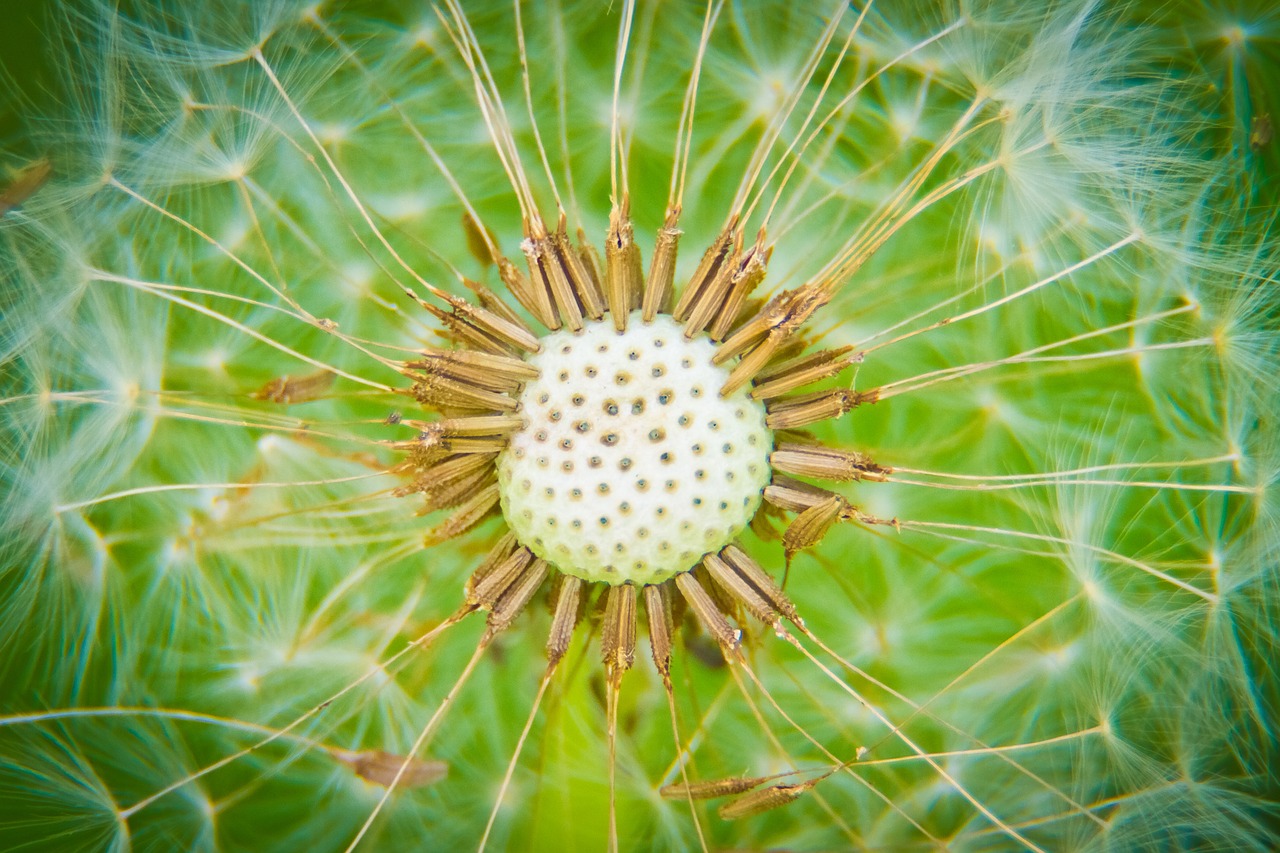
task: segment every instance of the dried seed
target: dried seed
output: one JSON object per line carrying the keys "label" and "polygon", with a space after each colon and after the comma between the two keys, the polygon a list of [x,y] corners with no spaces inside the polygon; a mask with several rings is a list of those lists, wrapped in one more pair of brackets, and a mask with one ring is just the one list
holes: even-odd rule
{"label": "dried seed", "polygon": [[514,532],[507,531],[503,534],[489,551],[481,562],[473,571],[466,583],[465,590],[465,597],[470,601],[475,586],[510,556],[518,544]]}
{"label": "dried seed", "polygon": [[577,331],[583,329],[583,311],[574,288],[556,252],[550,236],[544,232],[537,232],[533,237],[524,241],[522,247],[529,265],[531,279],[544,281],[554,300],[561,317],[571,330]]}
{"label": "dried seed", "polygon": [[831,294],[819,283],[811,282],[793,290],[780,292],[771,299],[754,318],[741,326],[723,342],[713,359],[714,363],[721,364],[745,352],[774,330],[779,332],[779,340],[784,340],[806,323],[813,314],[830,300]]}
{"label": "dried seed", "polygon": [[684,334],[686,338],[691,339],[715,318],[723,307],[742,259],[741,252],[741,232],[736,232],[731,252],[717,266],[715,273],[710,280],[700,285],[687,312]]}
{"label": "dried seed", "polygon": [[428,546],[442,542],[467,532],[498,507],[499,498],[498,487],[495,483],[478,492],[471,499],[460,505],[457,511],[443,523],[427,533],[425,542]]}
{"label": "dried seed", "polygon": [[719,644],[726,657],[731,650],[738,648],[741,633],[731,625],[707,592],[691,573],[687,572],[676,576],[675,582],[684,600],[694,612],[703,627]]}
{"label": "dried seed", "polygon": [[570,245],[565,231],[563,217],[559,229],[550,236],[555,265],[568,283],[569,287],[581,306],[585,316],[593,320],[602,320],[605,303],[603,296],[588,270],[584,265],[579,254],[574,251]]}
{"label": "dried seed", "polygon": [[410,393],[423,405],[434,407],[467,410],[515,412],[518,407],[518,401],[501,393],[476,387],[467,383],[434,374],[416,373],[406,369],[405,375],[415,380]]}
{"label": "dried seed", "polygon": [[705,251],[693,275],[686,286],[673,312],[675,319],[682,321],[686,319],[702,291],[710,281],[714,279],[732,247],[739,238],[737,226],[737,217],[734,217]]}
{"label": "dried seed", "polygon": [[336,376],[328,371],[322,370],[299,377],[284,376],[271,380],[250,396],[255,399],[284,404],[308,402],[318,399],[332,387]]}
{"label": "dried seed", "polygon": [[476,297],[482,307],[518,327],[527,331],[532,332],[522,318],[499,296],[488,287],[478,282],[464,277],[463,283]]}
{"label": "dried seed", "polygon": [[820,421],[842,416],[857,406],[876,401],[879,392],[859,392],[848,389],[833,389],[828,391],[821,391],[773,399],[766,404],[766,424],[775,430],[803,427]]}
{"label": "dried seed", "polygon": [[784,617],[796,625],[803,627],[803,622],[794,605],[782,590],[755,560],[736,544],[730,544],[721,553],[721,557],[744,579],[749,583]]}
{"label": "dried seed", "polygon": [[732,777],[722,779],[691,782],[687,784],[681,782],[668,784],[659,789],[660,796],[667,799],[710,799],[744,793],[768,781],[770,777]]}
{"label": "dried seed", "polygon": [[723,820],[736,820],[756,815],[792,802],[816,785],[817,779],[794,785],[774,785],[742,795],[737,799],[721,806],[717,812]]}
{"label": "dried seed", "polygon": [[777,397],[790,391],[837,375],[852,365],[861,362],[861,353],[853,353],[853,347],[845,346],[785,360],[768,366],[757,374],[755,387],[751,391],[752,398],[757,400]]}
{"label": "dried seed", "polygon": [[671,588],[669,583],[644,586],[645,604],[651,650],[655,668],[670,691],[671,638],[674,632],[674,625],[671,604]]}
{"label": "dried seed", "polygon": [[625,332],[628,316],[634,301],[640,298],[643,282],[642,261],[639,248],[634,241],[634,230],[629,214],[629,199],[624,196],[621,205],[615,205],[611,212],[605,247],[606,280],[605,293],[615,329]]}
{"label": "dried seed", "polygon": [[633,665],[636,637],[636,587],[630,584],[609,587],[601,640],[602,657],[610,683],[616,688],[624,673]]}
{"label": "dried seed", "polygon": [[[550,300],[550,314],[561,318],[572,330],[577,331],[583,328],[582,314],[566,280],[561,276],[554,275],[550,268],[551,262],[549,242],[545,233],[540,233],[521,242],[521,250],[525,257],[532,289],[536,298]],[[561,328],[558,320],[555,328]]]}
{"label": "dried seed", "polygon": [[778,614],[771,605],[724,561],[719,555],[708,554],[703,557],[703,564],[719,586],[763,623],[776,627],[778,623]]}
{"label": "dried seed", "polygon": [[[516,580],[533,559],[533,554],[525,547],[519,546],[502,558],[491,562],[489,558],[473,574],[466,593],[467,605],[490,609]],[[496,549],[490,553],[491,557],[496,553]]]}
{"label": "dried seed", "polygon": [[40,158],[19,169],[5,188],[0,191],[0,217],[24,203],[45,185],[52,175],[52,164],[47,158]]}
{"label": "dried seed", "polygon": [[714,341],[722,341],[732,328],[737,324],[739,316],[748,297],[764,279],[767,273],[767,266],[772,253],[772,246],[764,249],[763,242],[764,236],[762,232],[732,278],[728,292],[721,308],[710,328],[709,335]]}
{"label": "dried seed", "polygon": [[378,750],[367,750],[358,752],[338,751],[332,753],[335,759],[348,766],[361,778],[388,789],[394,782],[399,789],[424,787],[439,781],[447,776],[448,766],[446,762],[434,760],[430,761],[401,756]]}
{"label": "dried seed", "polygon": [[801,512],[786,530],[783,536],[785,559],[789,563],[795,553],[817,544],[841,517],[842,511],[847,507],[847,501],[839,495],[831,495],[829,498]]}
{"label": "dried seed", "polygon": [[506,629],[523,610],[546,578],[548,571],[548,564],[543,559],[534,559],[518,576],[514,582],[506,589],[492,607],[487,620],[487,625],[491,633],[497,633]]}
{"label": "dried seed", "polygon": [[546,647],[546,651],[550,666],[554,667],[567,653],[580,612],[579,606],[583,582],[580,578],[562,573],[559,577],[559,587],[556,597],[556,602]]}
{"label": "dried seed", "polygon": [[663,226],[658,232],[648,277],[645,286],[642,304],[644,322],[650,322],[670,301],[673,294],[673,282],[678,251],[679,239],[682,233],[677,226],[681,211],[678,205],[667,210]]}
{"label": "dried seed", "polygon": [[875,463],[866,455],[855,451],[831,448],[819,445],[806,445],[783,442],[777,444],[770,456],[771,467],[775,470],[797,476],[809,477],[840,482],[867,479],[883,481],[889,471]]}

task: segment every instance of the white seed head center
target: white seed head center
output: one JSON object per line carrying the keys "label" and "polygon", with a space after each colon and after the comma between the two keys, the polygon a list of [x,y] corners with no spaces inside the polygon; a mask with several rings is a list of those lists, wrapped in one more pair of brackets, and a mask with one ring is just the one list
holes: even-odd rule
{"label": "white seed head center", "polygon": [[542,338],[543,349],[529,359],[541,376],[524,387],[520,400],[527,423],[497,459],[503,515],[522,544],[564,572],[591,582],[657,584],[694,567],[706,553],[720,550],[741,532],[759,507],[764,486],[769,482],[772,434],[765,424],[765,409],[742,389],[725,398],[718,393],[729,374],[711,361],[716,346],[703,334],[687,341],[679,324],[664,315],[646,324],[636,314],[626,332],[618,333],[609,321],[592,323],[579,332],[559,331]]}

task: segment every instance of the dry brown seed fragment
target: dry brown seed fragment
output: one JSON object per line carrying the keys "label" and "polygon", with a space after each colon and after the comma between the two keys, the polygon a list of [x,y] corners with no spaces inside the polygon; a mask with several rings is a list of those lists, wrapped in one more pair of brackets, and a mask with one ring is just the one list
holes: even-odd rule
{"label": "dry brown seed fragment", "polygon": [[664,310],[672,298],[674,277],[680,237],[682,233],[677,226],[681,211],[679,205],[667,209],[664,223],[657,235],[654,251],[642,301],[643,317],[645,322],[651,322],[658,312]]}
{"label": "dry brown seed fragment", "polygon": [[760,343],[743,357],[730,373],[720,391],[721,396],[728,396],[751,380],[763,366],[771,360],[776,351],[785,341],[787,333],[780,329],[775,329],[770,331]]}
{"label": "dry brown seed fragment", "polygon": [[580,611],[579,603],[583,582],[580,578],[562,573],[559,577],[559,587],[556,597],[556,602],[546,647],[546,652],[550,666],[555,667],[568,650]]}
{"label": "dry brown seed fragment", "polygon": [[645,603],[652,656],[657,671],[669,691],[670,685],[671,638],[674,632],[674,626],[671,603],[671,588],[669,582],[658,585],[644,586]]}
{"label": "dry brown seed fragment", "polygon": [[593,320],[602,320],[605,303],[603,296],[581,258],[571,247],[562,221],[559,228],[551,236],[551,244],[556,265],[568,283],[571,291],[577,299],[585,316]]}
{"label": "dry brown seed fragment", "polygon": [[755,560],[750,557],[742,548],[735,544],[731,544],[720,553],[725,561],[735,569],[739,575],[754,587],[785,618],[797,625],[803,627],[803,622],[794,605],[782,590]]}
{"label": "dry brown seed fragment", "polygon": [[46,184],[52,175],[52,166],[50,160],[42,157],[17,170],[7,186],[0,190],[0,216],[3,216],[29,199]]}
{"label": "dry brown seed fragment", "polygon": [[801,327],[821,307],[829,301],[831,294],[821,283],[811,282],[793,290],[781,292],[771,298],[754,318],[741,326],[723,342],[713,359],[714,363],[721,364],[745,352],[771,332],[779,332],[779,341],[784,340]]}
{"label": "dry brown seed fragment", "polygon": [[544,232],[521,241],[521,250],[525,256],[531,284],[537,298],[542,299],[542,294],[551,301],[551,313],[561,318],[574,332],[583,328],[582,314],[567,282],[562,275],[557,275],[559,270],[551,256],[550,245]]}
{"label": "dry brown seed fragment", "polygon": [[538,297],[529,281],[510,260],[501,256],[498,260],[499,277],[519,303],[523,307],[540,323],[548,328],[552,328],[551,323],[556,320],[550,315],[549,299],[545,304]]}
{"label": "dry brown seed fragment", "polygon": [[740,576],[719,555],[709,554],[704,556],[703,563],[709,573],[724,590],[741,604],[754,616],[766,625],[777,626],[779,615],[769,603]]}
{"label": "dry brown seed fragment", "polygon": [[871,479],[881,481],[886,478],[887,470],[874,462],[865,454],[853,451],[813,445],[779,442],[770,456],[770,464],[773,469],[790,475],[816,478],[841,482],[853,480]]}
{"label": "dry brown seed fragment", "polygon": [[720,646],[726,657],[739,646],[740,632],[733,627],[717,607],[709,594],[691,573],[687,572],[676,576],[675,582],[684,600],[694,612],[702,626]]}
{"label": "dry brown seed fragment", "polygon": [[[459,506],[470,497],[497,481],[496,470],[489,466],[464,475],[456,477],[447,482],[431,483],[429,477],[423,478],[426,483],[425,487],[420,490],[425,498],[424,505],[415,515],[424,515]],[[484,456],[465,457],[485,460]]]}
{"label": "dry brown seed fragment", "polygon": [[820,421],[839,417],[861,404],[875,401],[878,396],[876,392],[859,392],[848,389],[834,389],[784,397],[776,398],[766,403],[766,423],[773,430],[790,429],[806,426]]}
{"label": "dry brown seed fragment", "polygon": [[842,512],[847,506],[847,501],[839,495],[833,495],[822,502],[800,513],[784,533],[783,539],[785,558],[789,564],[795,553],[817,544],[841,517]]}
{"label": "dry brown seed fragment", "polygon": [[636,637],[636,588],[629,583],[609,587],[601,641],[602,657],[610,683],[616,688],[624,674],[633,665]]}
{"label": "dry brown seed fragment", "polygon": [[824,488],[775,473],[770,484],[764,488],[764,500],[781,510],[788,512],[800,513],[827,500],[836,494]]}
{"label": "dry brown seed fragment", "polygon": [[845,346],[771,363],[758,373],[751,394],[754,399],[766,399],[776,397],[787,392],[837,375],[852,365],[861,362],[861,353],[853,353],[853,347]]}
{"label": "dry brown seed fragment", "polygon": [[765,248],[763,244],[764,235],[762,231],[757,237],[757,241],[731,279],[730,287],[723,304],[709,330],[710,337],[716,341],[723,341],[726,335],[737,325],[748,297],[765,278],[767,271],[767,266],[772,253],[772,246]]}
{"label": "dry brown seed fragment", "polygon": [[284,376],[271,380],[250,396],[255,399],[284,404],[308,402],[318,399],[332,387],[336,376],[328,371],[322,370],[299,377]]}
{"label": "dry brown seed fragment", "polygon": [[672,313],[676,320],[685,320],[702,291],[717,274],[726,257],[739,237],[737,226],[737,217],[734,217],[709,245],[693,275],[684,289]]}
{"label": "dry brown seed fragment", "polygon": [[769,780],[770,777],[731,777],[722,779],[691,782],[687,784],[681,782],[668,784],[659,789],[660,796],[667,799],[710,799],[744,793]]}
{"label": "dry brown seed fragment", "polygon": [[792,802],[815,785],[817,780],[813,780],[795,785],[775,785],[745,794],[735,800],[721,806],[717,812],[723,820],[736,820],[756,815]]}
{"label": "dry brown seed fragment", "polygon": [[535,559],[523,570],[517,578],[502,594],[492,607],[487,620],[488,629],[495,634],[506,629],[523,610],[546,578],[549,566],[543,559]]}
{"label": "dry brown seed fragment", "polygon": [[515,415],[479,415],[466,417],[446,418],[430,422],[414,420],[405,420],[401,422],[422,431],[433,438],[424,437],[422,441],[434,441],[435,437],[444,438],[453,438],[461,436],[505,436],[524,428],[525,422],[523,417]]}
{"label": "dry brown seed fragment", "polygon": [[481,562],[473,571],[466,583],[465,590],[465,595],[468,601],[471,601],[474,587],[510,556],[518,544],[514,532],[507,531],[500,537]]}
{"label": "dry brown seed fragment", "polygon": [[430,545],[437,544],[467,532],[497,508],[499,500],[498,485],[494,483],[475,494],[473,498],[460,505],[457,511],[443,523],[427,533],[424,544]]}
{"label": "dry brown seed fragment", "polygon": [[430,761],[396,755],[379,750],[369,750],[354,752],[340,750],[332,753],[335,759],[349,766],[361,778],[383,787],[390,787],[393,782],[401,789],[423,787],[439,781],[447,776],[448,766],[444,761]]}
{"label": "dry brown seed fragment", "polygon": [[729,254],[720,263],[711,279],[700,286],[684,319],[685,325],[684,336],[690,340],[707,325],[711,322],[724,306],[734,278],[742,262],[741,233],[735,234],[735,241]]}
{"label": "dry brown seed fragment", "polygon": [[482,307],[512,324],[532,334],[532,331],[521,317],[514,310],[510,305],[491,289],[480,283],[464,277],[463,283],[476,297]]}
{"label": "dry brown seed fragment", "polygon": [[606,236],[605,251],[606,276],[605,295],[616,331],[625,331],[630,310],[634,301],[640,298],[643,282],[642,261],[639,248],[634,241],[634,230],[629,214],[629,199],[624,196],[621,205],[615,205],[611,212],[609,228]]}
{"label": "dry brown seed fragment", "polygon": [[518,546],[508,554],[483,569],[477,569],[468,585],[466,600],[469,606],[490,609],[516,580],[534,558],[532,552],[522,546]]}

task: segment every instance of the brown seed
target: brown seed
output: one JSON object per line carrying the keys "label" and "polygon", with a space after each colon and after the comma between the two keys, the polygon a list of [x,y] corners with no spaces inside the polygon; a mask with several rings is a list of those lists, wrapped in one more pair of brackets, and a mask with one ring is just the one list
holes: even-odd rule
{"label": "brown seed", "polygon": [[813,787],[817,780],[794,785],[775,785],[745,794],[719,808],[718,813],[723,820],[736,820],[756,815],[792,802]]}
{"label": "brown seed", "polygon": [[772,331],[778,331],[780,340],[784,340],[801,327],[816,311],[830,300],[831,293],[821,283],[811,282],[793,290],[782,291],[769,300],[756,316],[733,332],[722,344],[713,358],[713,363],[722,364],[745,352],[762,340]]}
{"label": "brown seed", "polygon": [[555,263],[581,306],[585,316],[594,320],[600,320],[603,316],[605,301],[597,283],[583,262],[581,257],[570,245],[564,228],[563,215],[559,229],[551,235],[551,244]]}
{"label": "brown seed", "polygon": [[[722,259],[710,280],[700,284],[684,319],[685,325],[684,334],[686,338],[691,339],[711,322],[724,306],[734,278],[738,271],[742,258],[741,240],[742,236],[740,231],[735,233],[732,248],[726,257]],[[690,288],[694,287],[691,281]]]}
{"label": "brown seed", "polygon": [[867,456],[859,452],[825,447],[820,445],[805,445],[786,442],[777,443],[769,458],[772,469],[792,475],[843,482],[853,480],[871,479],[881,481],[886,478],[887,470],[876,464]]}
{"label": "brown seed", "polygon": [[609,228],[606,236],[605,251],[605,295],[616,331],[625,331],[629,313],[634,302],[640,298],[643,285],[643,271],[640,250],[634,241],[634,230],[629,214],[629,199],[624,196],[622,203],[611,210]]}
{"label": "brown seed", "polygon": [[658,232],[648,277],[646,282],[642,302],[643,315],[644,322],[649,322],[671,301],[679,240],[682,233],[677,226],[682,209],[678,206],[667,209],[663,226]]}
{"label": "brown seed", "polygon": [[840,520],[842,512],[847,506],[847,501],[839,495],[833,495],[822,502],[800,513],[786,530],[783,537],[785,558],[789,564],[794,554],[819,543],[835,523]]}
{"label": "brown seed", "polygon": [[522,242],[521,248],[526,258],[531,281],[538,287],[540,282],[550,293],[557,309],[564,322],[570,329],[577,331],[583,329],[583,316],[580,304],[569,280],[556,255],[549,235],[541,229],[541,223],[535,223],[536,230],[532,236]]}
{"label": "brown seed", "polygon": [[482,574],[477,570],[468,586],[466,601],[469,606],[491,609],[534,559],[533,555],[527,548],[520,546],[495,563]]}
{"label": "brown seed", "polygon": [[759,620],[767,625],[778,626],[778,614],[774,608],[718,555],[708,554],[703,557],[703,565],[721,588]]}
{"label": "brown seed", "polygon": [[466,584],[465,592],[467,600],[471,602],[474,587],[509,557],[518,545],[515,534],[509,531],[500,537],[481,562],[472,573]]}
{"label": "brown seed", "polygon": [[845,346],[771,363],[757,374],[755,387],[750,391],[753,399],[770,399],[796,389],[837,375],[852,365],[861,362],[861,354],[853,352],[853,347]]}
{"label": "brown seed", "polygon": [[523,610],[546,578],[548,571],[548,564],[543,559],[534,559],[518,576],[493,605],[486,622],[491,633],[497,633],[506,629]]}
{"label": "brown seed", "polygon": [[496,482],[478,492],[471,499],[460,505],[456,512],[444,522],[426,534],[425,542],[428,546],[446,541],[462,534],[473,528],[498,507],[499,498],[498,487]]}
{"label": "brown seed", "polygon": [[723,304],[709,330],[710,337],[716,341],[722,341],[729,332],[737,323],[747,298],[765,278],[767,271],[767,266],[772,253],[772,246],[767,248],[763,246],[764,235],[761,231],[754,246],[749,251],[732,278],[729,289]]}
{"label": "brown seed", "polygon": [[616,689],[624,673],[633,665],[636,637],[636,589],[631,583],[609,587],[601,640],[602,657],[609,681]]}
{"label": "brown seed", "polygon": [[348,766],[361,778],[385,788],[395,783],[399,789],[424,787],[442,780],[447,775],[448,766],[444,761],[426,760],[401,756],[378,750],[366,750],[358,752],[336,751],[332,753],[335,759]]}
{"label": "brown seed", "polygon": [[734,217],[708,247],[675,306],[672,317],[681,321],[686,319],[701,293],[716,276],[736,241],[740,239],[737,227],[737,217]]}
{"label": "brown seed", "polygon": [[546,652],[550,666],[555,667],[567,652],[580,612],[579,606],[583,582],[580,578],[562,573],[559,577],[559,586],[556,596],[556,602],[546,647]]}
{"label": "brown seed", "polygon": [[255,399],[284,404],[308,402],[318,399],[332,387],[336,376],[328,371],[322,370],[299,377],[284,376],[271,380],[251,395]]}
{"label": "brown seed", "polygon": [[782,590],[755,560],[736,544],[730,544],[721,553],[721,557],[745,580],[749,583],[784,617],[798,626],[804,625],[794,605]]}
{"label": "brown seed", "polygon": [[828,391],[821,391],[773,399],[766,404],[766,424],[773,430],[791,429],[810,425],[817,422],[842,416],[857,406],[878,400],[878,392],[858,392],[851,389],[833,389]]}
{"label": "brown seed", "polygon": [[674,625],[671,604],[671,587],[669,583],[645,586],[644,593],[650,643],[653,661],[656,669],[669,691],[670,683],[671,638],[674,632]]}
{"label": "brown seed", "polygon": [[721,779],[691,782],[687,784],[680,782],[666,785],[659,789],[660,796],[667,799],[709,799],[744,793],[767,781],[771,777],[732,777]]}
{"label": "brown seed", "polygon": [[684,600],[694,612],[699,621],[711,637],[717,641],[726,657],[739,646],[740,632],[731,625],[707,592],[691,573],[687,572],[676,576],[675,582]]}
{"label": "brown seed", "polygon": [[19,169],[5,188],[0,191],[0,216],[3,216],[29,199],[47,183],[53,172],[49,158],[40,158]]}

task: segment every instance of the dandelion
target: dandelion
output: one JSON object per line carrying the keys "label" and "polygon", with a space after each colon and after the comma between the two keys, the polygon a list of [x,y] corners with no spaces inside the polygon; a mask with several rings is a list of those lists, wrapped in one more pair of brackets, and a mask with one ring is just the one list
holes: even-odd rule
{"label": "dandelion", "polygon": [[1275,709],[1275,296],[1265,55],[1276,21],[1196,7],[1204,28],[1188,40],[1171,14],[1093,4],[775,7],[704,4],[345,6],[227,2],[208,6],[69,4],[43,30],[65,79],[56,99],[32,89],[0,196],[3,351],[0,841],[6,849],[734,848],[1267,849],[1277,843],[1272,722]]}

